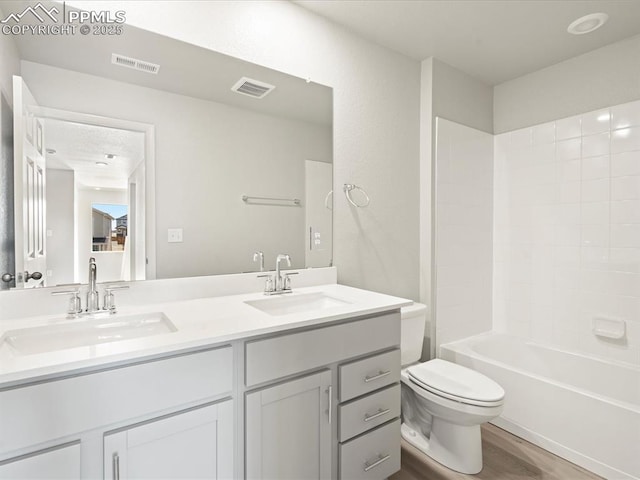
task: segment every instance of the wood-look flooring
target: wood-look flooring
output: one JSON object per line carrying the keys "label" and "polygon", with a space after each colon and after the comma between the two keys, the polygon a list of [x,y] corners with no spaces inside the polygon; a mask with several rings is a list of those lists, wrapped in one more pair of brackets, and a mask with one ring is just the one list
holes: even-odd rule
{"label": "wood-look flooring", "polygon": [[388,480],[498,480],[527,479],[552,480],[586,480],[603,478],[588,471],[491,424],[484,424],[482,428],[483,470],[477,475],[466,475],[452,471],[426,456],[403,440],[402,444],[401,471],[391,476]]}

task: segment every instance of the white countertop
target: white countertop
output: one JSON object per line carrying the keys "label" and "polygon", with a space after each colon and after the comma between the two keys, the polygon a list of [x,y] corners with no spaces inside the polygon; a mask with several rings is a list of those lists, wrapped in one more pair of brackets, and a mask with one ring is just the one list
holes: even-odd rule
{"label": "white countertop", "polygon": [[284,298],[280,296],[268,297],[261,293],[234,295],[188,300],[134,307],[120,306],[118,314],[122,316],[141,313],[163,312],[178,330],[174,332],[140,338],[27,355],[18,354],[12,347],[2,340],[2,336],[8,331],[46,325],[61,321],[65,318],[64,311],[57,315],[0,321],[0,388],[46,379],[66,374],[77,373],[158,357],[204,346],[222,344],[236,340],[298,328],[324,324],[356,316],[371,314],[400,308],[413,303],[409,300],[336,284],[294,289],[294,293],[286,294],[288,298],[316,292],[344,301],[343,305],[282,315],[270,315],[244,302],[269,298]]}

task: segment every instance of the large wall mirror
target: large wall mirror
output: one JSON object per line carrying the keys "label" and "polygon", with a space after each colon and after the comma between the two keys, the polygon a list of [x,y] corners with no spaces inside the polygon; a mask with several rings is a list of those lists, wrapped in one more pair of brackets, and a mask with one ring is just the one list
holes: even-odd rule
{"label": "large wall mirror", "polygon": [[[2,188],[2,205],[12,204],[15,228],[0,229],[8,238],[0,239],[3,245],[15,245],[15,257],[2,266],[13,278],[0,284],[1,289],[86,283],[88,258],[96,257],[99,281],[137,280],[251,272],[262,268],[254,252],[264,252],[264,269],[273,269],[277,253],[289,253],[293,268],[329,266],[332,262],[332,89],[324,86],[126,25],[121,35],[17,35],[13,37],[21,60],[20,77],[14,79],[13,132],[3,131],[2,156],[15,156],[13,189]],[[3,12],[21,11],[22,2],[3,2]],[[42,272],[42,278],[24,277],[24,272]],[[9,108],[3,100],[3,126]],[[12,254],[3,246],[4,259]]]}

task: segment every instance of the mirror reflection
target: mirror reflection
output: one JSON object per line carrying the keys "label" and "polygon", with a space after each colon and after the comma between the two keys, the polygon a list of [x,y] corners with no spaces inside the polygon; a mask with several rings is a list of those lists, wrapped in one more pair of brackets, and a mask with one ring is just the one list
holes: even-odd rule
{"label": "mirror reflection", "polygon": [[[2,234],[15,237],[14,267],[12,282],[0,282],[0,288],[40,286],[85,282],[88,257],[97,257],[99,281],[135,280],[260,271],[255,252],[263,252],[265,269],[273,269],[277,253],[289,253],[293,268],[328,266],[332,261],[332,89],[126,25],[122,36],[17,36],[13,38],[20,56],[19,98],[13,100],[13,147],[3,132],[3,154],[14,148],[14,192],[3,189],[3,196],[12,195],[15,231]],[[98,205],[122,205],[126,210],[125,217],[94,207]],[[109,226],[97,233],[95,211],[101,211]],[[44,273],[40,279],[19,278],[24,271]],[[3,101],[2,119],[10,109]]]}

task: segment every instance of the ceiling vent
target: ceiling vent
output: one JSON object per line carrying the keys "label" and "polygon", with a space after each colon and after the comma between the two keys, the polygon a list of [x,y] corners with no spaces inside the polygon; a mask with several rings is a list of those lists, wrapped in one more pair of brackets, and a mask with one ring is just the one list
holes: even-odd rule
{"label": "ceiling vent", "polygon": [[245,77],[243,77],[230,89],[235,92],[256,98],[263,98],[275,88],[275,86],[256,80]]}
{"label": "ceiling vent", "polygon": [[114,53],[112,56],[112,64],[113,64],[133,69],[144,72],[153,74],[157,74],[159,70],[160,65],[148,62]]}

